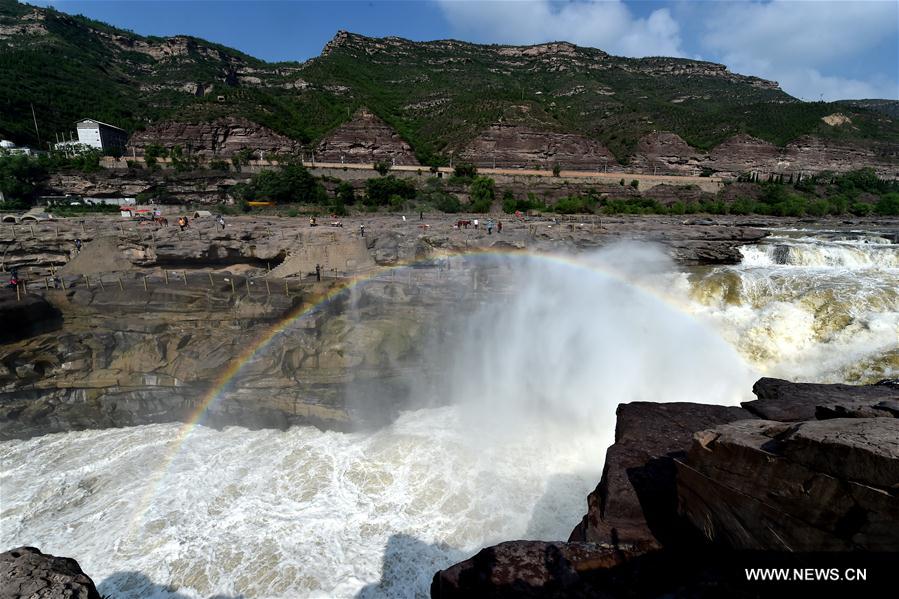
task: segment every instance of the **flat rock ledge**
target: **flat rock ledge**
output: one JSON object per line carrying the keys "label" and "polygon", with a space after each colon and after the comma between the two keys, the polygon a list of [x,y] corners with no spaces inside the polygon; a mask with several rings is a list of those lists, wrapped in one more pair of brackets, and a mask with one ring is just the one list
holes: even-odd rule
{"label": "flat rock ledge", "polygon": [[75,559],[48,555],[32,547],[19,547],[0,554],[0,599],[16,599],[20,598],[39,599],[102,599],[91,579],[84,573]]}
{"label": "flat rock ledge", "polygon": [[[607,452],[601,482],[588,498],[588,511],[566,542],[513,541],[486,548],[468,560],[434,574],[431,597],[448,598],[476,596],[503,597],[756,597],[795,593],[797,587],[747,582],[745,567],[818,568],[869,567],[870,576],[851,590],[867,596],[894,596],[895,582],[888,579],[899,560],[899,386],[894,380],[866,386],[808,384],[762,378],[753,387],[758,399],[733,407],[685,403],[635,402],[618,406],[615,442]],[[848,592],[847,586],[818,587],[813,592],[820,596]]]}

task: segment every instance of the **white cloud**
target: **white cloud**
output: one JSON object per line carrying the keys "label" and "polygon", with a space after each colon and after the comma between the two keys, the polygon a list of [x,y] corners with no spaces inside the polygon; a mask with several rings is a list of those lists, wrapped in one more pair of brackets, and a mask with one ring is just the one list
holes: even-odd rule
{"label": "white cloud", "polygon": [[771,2],[734,2],[709,4],[702,20],[703,32],[699,41],[704,51],[714,56],[734,71],[777,80],[785,91],[799,97],[817,100],[823,93],[824,99],[863,98],[879,97],[899,99],[898,73],[882,74],[862,78],[832,74],[845,69],[839,66],[868,56],[885,44],[893,47],[893,57],[878,61],[890,70],[896,71],[896,54],[899,50],[899,4],[893,1],[813,2],[775,0]]}
{"label": "white cloud", "polygon": [[568,41],[579,45],[596,47],[613,54],[637,57],[648,56],[682,56],[680,27],[667,8],[655,10],[646,18],[637,18],[625,4],[617,0],[568,2],[563,4],[546,0],[472,2],[460,0],[438,0],[438,4],[447,20],[458,35],[474,41],[513,44],[531,44],[552,41]]}

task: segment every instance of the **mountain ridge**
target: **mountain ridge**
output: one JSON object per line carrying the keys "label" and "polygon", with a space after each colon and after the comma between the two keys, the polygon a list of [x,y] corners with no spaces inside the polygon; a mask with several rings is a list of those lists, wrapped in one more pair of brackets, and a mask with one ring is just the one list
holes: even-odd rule
{"label": "mountain ridge", "polygon": [[[561,41],[526,46],[476,44],[458,40],[412,41],[399,37],[374,38],[339,30],[318,55],[304,62],[266,62],[234,49],[189,35],[162,37],[144,36],[93,20],[7,0],[0,2],[0,136],[37,144],[30,107],[33,103],[42,130],[42,146],[59,131],[71,131],[73,121],[88,115],[135,132],[161,121],[208,122],[225,117],[247,118],[310,149],[364,108],[370,110],[408,141],[421,164],[445,164],[491,126],[507,123],[550,132],[579,134],[604,144],[620,162],[627,163],[642,137],[663,130],[677,135],[695,149],[706,151],[735,135],[746,134],[782,147],[806,134],[851,143],[894,142],[899,138],[899,125],[887,102],[804,103],[782,91],[775,82],[730,72],[724,65],[691,59],[661,57],[627,58]],[[846,125],[832,126],[821,119],[836,112],[846,113]]]}

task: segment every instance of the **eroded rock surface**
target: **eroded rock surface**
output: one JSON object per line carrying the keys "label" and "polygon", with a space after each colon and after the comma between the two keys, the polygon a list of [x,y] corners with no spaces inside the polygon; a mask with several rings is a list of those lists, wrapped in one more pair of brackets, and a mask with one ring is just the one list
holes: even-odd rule
{"label": "eroded rock surface", "polygon": [[617,170],[618,164],[613,154],[600,142],[578,134],[540,131],[517,125],[493,125],[484,131],[469,144],[460,154],[460,158],[481,167],[509,168],[520,167],[552,169],[555,164],[559,164],[561,168],[601,171],[605,165],[610,170]]}
{"label": "eroded rock surface", "polygon": [[270,154],[288,154],[297,153],[301,147],[298,142],[275,132],[268,128],[243,118],[227,117],[208,122],[192,122],[170,121],[155,124],[131,136],[126,154],[131,156],[133,148],[135,153],[142,155],[149,144],[156,144],[168,149],[179,145],[183,152],[209,158],[217,157],[227,159],[243,150],[249,150],[259,157]]}
{"label": "eroded rock surface", "polygon": [[588,497],[588,513],[571,534],[570,540],[631,546],[646,550],[656,549],[667,543],[675,542],[686,533],[677,521],[677,499],[675,491],[675,457],[682,457],[690,447],[693,434],[718,424],[752,417],[748,412],[739,408],[689,403],[667,403],[636,402],[618,405],[615,442],[607,451],[602,478],[598,486]]}
{"label": "eroded rock surface", "polygon": [[419,164],[411,147],[396,131],[367,109],[360,109],[353,118],[330,133],[317,145],[315,156],[316,161],[335,163],[372,163],[385,161],[389,164],[404,165],[415,165]]}
{"label": "eroded rock surface", "polygon": [[100,599],[100,595],[91,579],[84,573],[76,560],[71,558],[58,557],[41,553],[38,549],[31,547],[19,547],[0,554],[0,599]]}
{"label": "eroded rock surface", "polygon": [[761,378],[752,388],[758,400],[742,403],[743,407],[758,417],[764,419],[787,422],[830,418],[887,417],[899,417],[899,384],[887,382],[883,384],[865,385],[795,383],[781,379]]}
{"label": "eroded rock surface", "polygon": [[683,514],[710,540],[734,549],[769,550],[796,552],[827,551],[899,551],[899,505],[895,486],[899,479],[899,421],[892,418],[865,418],[802,422],[794,424],[760,420],[744,421],[723,425],[697,434],[686,459],[678,464],[678,493]]}

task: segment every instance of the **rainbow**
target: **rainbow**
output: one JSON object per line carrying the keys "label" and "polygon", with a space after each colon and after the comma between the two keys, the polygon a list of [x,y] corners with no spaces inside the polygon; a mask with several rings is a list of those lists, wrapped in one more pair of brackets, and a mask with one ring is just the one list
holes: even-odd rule
{"label": "rainbow", "polygon": [[[212,383],[178,431],[161,461],[161,465],[151,477],[132,519],[131,531],[139,530],[147,512],[158,494],[161,484],[191,433],[201,422],[208,411],[227,391],[243,370],[255,357],[265,351],[279,336],[288,331],[300,320],[316,312],[343,294],[383,275],[434,261],[434,257],[424,260],[377,268],[358,276],[350,277],[313,303],[299,306],[262,334],[231,362]],[[625,279],[621,274],[611,269],[583,262],[574,256],[538,253],[512,249],[477,248],[464,251],[449,251],[437,259],[456,257],[469,258],[490,256],[524,258],[587,271],[593,274],[601,274],[645,293],[681,312],[685,309],[673,303],[672,298],[663,296],[654,290]]]}

